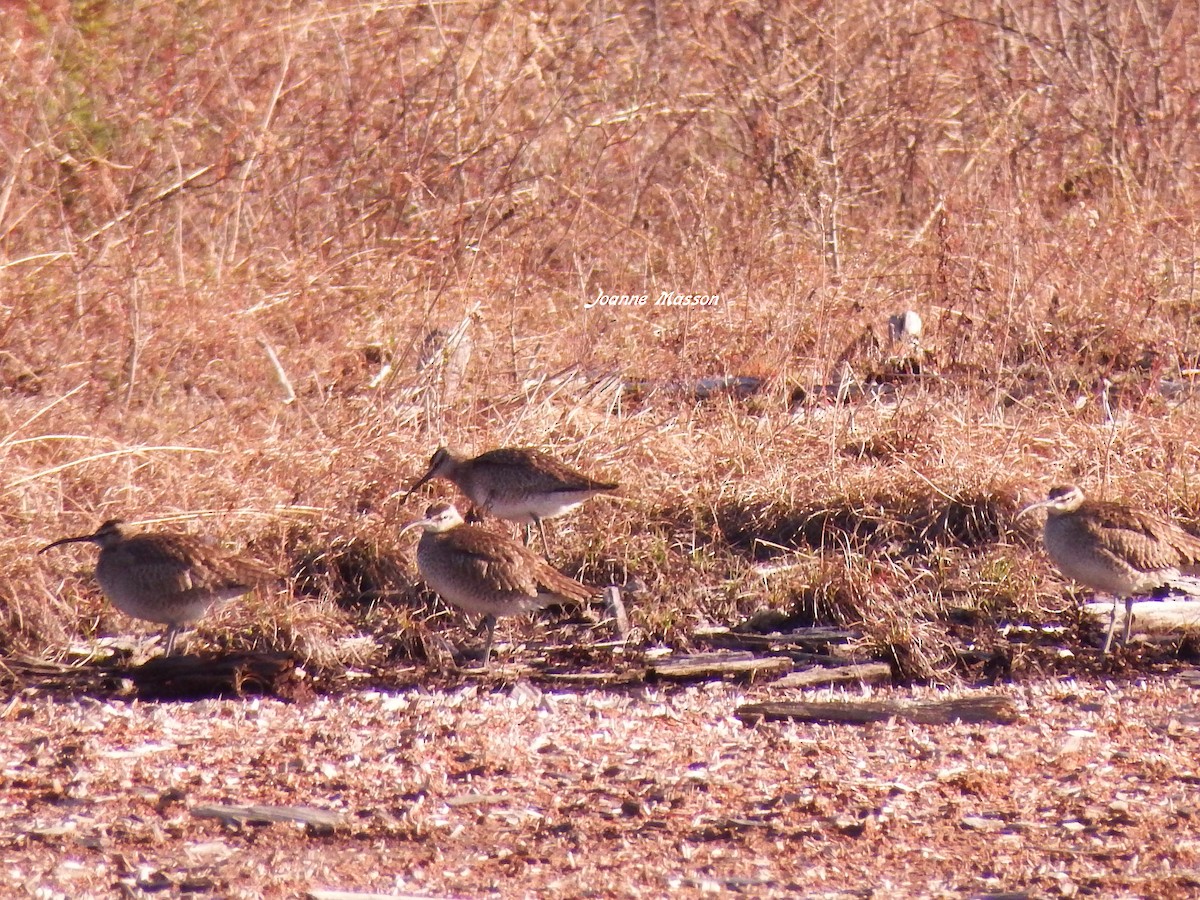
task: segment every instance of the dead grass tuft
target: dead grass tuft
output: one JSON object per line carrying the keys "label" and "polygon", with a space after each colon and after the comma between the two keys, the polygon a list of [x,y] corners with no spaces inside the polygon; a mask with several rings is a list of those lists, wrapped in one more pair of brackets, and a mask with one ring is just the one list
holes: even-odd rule
{"label": "dead grass tuft", "polygon": [[932,547],[957,546],[982,549],[1000,540],[1015,509],[1012,494],[972,493],[950,496],[921,484],[897,490],[895,484],[851,496],[831,497],[818,506],[798,506],[777,502],[766,505],[747,505],[733,500],[718,507],[712,523],[713,532],[720,535],[728,545],[758,559],[770,558],[781,550],[812,549],[870,548],[891,555],[930,551]]}
{"label": "dead grass tuft", "polygon": [[290,541],[295,548],[290,567],[298,595],[329,599],[344,609],[369,606],[401,594],[408,581],[406,566],[396,552],[381,548],[378,543],[359,537],[315,536],[294,534]]}

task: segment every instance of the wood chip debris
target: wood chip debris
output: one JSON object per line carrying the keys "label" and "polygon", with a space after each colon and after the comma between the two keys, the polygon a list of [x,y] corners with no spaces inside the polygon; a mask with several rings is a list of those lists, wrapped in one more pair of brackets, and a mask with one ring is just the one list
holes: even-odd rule
{"label": "wood chip debris", "polygon": [[[825,706],[866,702],[889,717],[861,729],[814,721],[751,729],[732,713],[741,706],[793,701],[797,690],[745,679],[596,689],[463,679],[451,688],[354,691],[297,703],[257,697],[179,703],[20,693],[0,733],[0,865],[8,882],[29,896],[231,895],[456,900],[485,897],[689,897],[708,890],[766,898],[874,896],[1152,896],[1172,900],[1196,895],[1200,842],[1193,841],[1200,721],[1190,713],[1197,689],[1180,677],[1147,675],[1136,679],[1070,679],[978,689],[876,686],[807,689],[803,698]],[[970,710],[979,709],[1014,720],[924,724],[895,711]],[[309,821],[345,824],[314,836]],[[984,860],[986,865],[963,869],[963,859]],[[280,819],[304,824],[250,826]]]}

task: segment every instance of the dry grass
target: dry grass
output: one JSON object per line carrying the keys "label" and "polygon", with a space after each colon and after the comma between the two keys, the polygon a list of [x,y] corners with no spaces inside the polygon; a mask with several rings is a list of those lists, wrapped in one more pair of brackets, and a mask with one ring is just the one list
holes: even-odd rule
{"label": "dry grass", "polygon": [[[600,581],[639,575],[651,588],[632,612],[645,640],[685,643],[697,622],[735,622],[769,605],[808,621],[863,625],[875,650],[913,678],[947,678],[962,670],[955,620],[969,610],[981,623],[1071,621],[1072,607],[1013,510],[1060,481],[1196,519],[1196,405],[1162,389],[1194,382],[1200,356],[1195,270],[1198,199],[1194,12],[1133,6],[959,4],[953,16],[934,3],[833,7],[552,3],[537,10],[440,4],[183,5],[146,0],[132,13],[106,3],[63,3],[7,13],[0,23],[0,437],[5,473],[0,649],[47,654],[76,640],[138,627],[97,600],[83,553],[35,559],[39,544],[110,518],[185,522],[249,547],[291,575],[288,593],[255,599],[201,629],[224,646],[285,648],[319,660],[426,658],[436,609],[414,583],[410,546],[395,535],[413,513],[396,496],[439,442],[474,451],[505,444],[535,444],[626,485],[620,500],[599,500],[557,529],[567,568]],[[818,400],[839,360],[900,390],[896,409]],[[920,373],[895,365],[881,330],[888,316],[911,307],[927,322]],[[592,307],[596,295],[666,291],[722,295],[718,307]],[[766,377],[761,394],[694,399],[696,378],[732,375]],[[471,334],[470,363],[448,352],[418,371],[429,330]],[[789,553],[802,561],[785,579],[761,579],[753,565]],[[1107,424],[1098,397],[1108,378],[1119,424]]]}

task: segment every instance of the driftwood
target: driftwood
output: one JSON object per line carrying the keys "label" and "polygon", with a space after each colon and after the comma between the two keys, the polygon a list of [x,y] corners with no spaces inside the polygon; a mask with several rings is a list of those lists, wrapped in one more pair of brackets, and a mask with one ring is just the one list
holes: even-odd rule
{"label": "driftwood", "polygon": [[249,806],[219,805],[205,805],[191,808],[191,814],[200,818],[217,818],[229,824],[264,824],[278,822],[293,822],[302,823],[311,830],[320,833],[328,833],[345,824],[342,814],[310,807],[253,805]]}
{"label": "driftwood", "polygon": [[[0,685],[10,689],[19,686],[30,688],[34,685],[40,690],[67,690],[77,694],[111,690],[112,674],[110,668],[67,663],[21,654],[0,658]],[[13,689],[13,700],[20,695]]]}
{"label": "driftwood", "polygon": [[793,666],[792,658],[785,656],[758,656],[752,653],[707,653],[672,656],[651,663],[648,668],[648,675],[674,680],[693,680],[731,676],[751,677],[756,676],[776,676],[790,671]]}
{"label": "driftwood", "polygon": [[760,654],[767,653],[776,656],[788,656],[796,665],[840,665],[867,661],[854,656],[846,644],[862,636],[859,632],[842,629],[822,627],[802,628],[786,631],[762,631],[734,629],[721,626],[707,626],[694,630],[693,636],[718,649],[747,650]]}
{"label": "driftwood", "polygon": [[367,893],[329,889],[313,889],[306,892],[305,896],[310,900],[439,900],[441,899],[427,894],[393,893],[384,894],[378,893]]}
{"label": "driftwood", "polygon": [[976,696],[943,701],[918,702],[872,701],[769,702],[741,705],[734,714],[748,725],[761,721],[792,720],[844,724],[863,724],[888,720],[893,717],[921,724],[947,724],[957,721],[968,723],[991,722],[1005,724],[1015,721],[1019,716],[1010,698],[996,696]]}
{"label": "driftwood", "polygon": [[141,697],[155,699],[193,699],[216,696],[271,695],[294,700],[311,690],[298,672],[299,661],[286,654],[241,653],[214,657],[186,655],[154,657],[143,665],[127,672]]}
{"label": "driftwood", "polygon": [[846,682],[870,683],[890,680],[892,676],[891,668],[888,664],[879,662],[868,662],[830,667],[817,666],[789,674],[773,683],[771,687],[790,688],[805,688]]}
{"label": "driftwood", "polygon": [[16,683],[33,686],[46,690],[66,689],[76,693],[128,694],[132,688],[142,699],[165,700],[182,699],[191,700],[217,696],[271,695],[285,699],[300,699],[312,696],[313,691],[296,658],[281,653],[237,653],[217,656],[182,655],[153,657],[140,666],[130,666],[112,660],[97,662],[91,658],[72,664],[26,656],[7,657],[0,664],[0,684],[10,677]]}
{"label": "driftwood", "polygon": [[[1134,601],[1132,633],[1161,634],[1174,632],[1195,631],[1200,632],[1200,600],[1171,599]],[[1108,600],[1085,603],[1083,609],[1085,615],[1100,622],[1107,628],[1112,616],[1113,604]],[[1125,616],[1125,605],[1120,601],[1117,612],[1117,627],[1122,629]]]}
{"label": "driftwood", "polygon": [[457,808],[472,806],[493,806],[508,803],[511,799],[507,794],[493,793],[489,794],[479,793],[473,793],[457,796],[444,798],[443,801],[448,807]]}
{"label": "driftwood", "polygon": [[[743,896],[750,896],[766,894],[773,888],[778,889],[782,887],[777,880],[767,877],[726,875],[722,876],[708,875],[679,875],[668,878],[667,884],[675,891],[682,886],[697,889],[700,894],[722,894],[733,892]],[[831,895],[842,900],[860,900],[864,893],[851,895]]]}
{"label": "driftwood", "polygon": [[540,682],[548,686],[554,685],[584,687],[592,686],[601,687],[642,683],[644,679],[644,671],[636,669],[630,669],[625,671],[590,671],[570,672],[548,671],[530,673]]}
{"label": "driftwood", "polygon": [[861,636],[861,632],[851,630],[821,626],[795,629],[786,632],[774,631],[766,632],[737,630],[724,626],[708,626],[695,629],[694,637],[732,643],[739,643],[751,646],[775,646],[779,645],[822,646],[845,643]]}

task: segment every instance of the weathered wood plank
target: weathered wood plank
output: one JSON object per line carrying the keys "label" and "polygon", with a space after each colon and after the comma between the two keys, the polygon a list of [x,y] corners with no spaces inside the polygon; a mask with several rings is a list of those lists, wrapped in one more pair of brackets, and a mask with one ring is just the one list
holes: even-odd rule
{"label": "weathered wood plank", "polygon": [[623,671],[591,672],[541,672],[536,674],[539,682],[549,685],[557,684],[579,686],[607,686],[638,683],[644,680],[644,671],[632,669]]}
{"label": "weathered wood plank", "polygon": [[432,895],[404,893],[390,893],[384,894],[378,893],[347,891],[332,889],[310,889],[305,894],[307,900],[450,900],[450,898],[440,898]]}
{"label": "weathered wood plank", "polygon": [[792,660],[785,656],[758,656],[749,652],[740,653],[718,652],[671,656],[651,663],[648,668],[649,674],[662,678],[677,680],[716,678],[727,676],[769,676],[789,672],[793,666]]}
{"label": "weathered wood plank", "polygon": [[880,662],[868,662],[830,667],[817,666],[789,674],[773,683],[772,687],[793,688],[806,688],[845,682],[871,683],[890,680],[892,676],[891,668],[888,664]]}
{"label": "weathered wood plank", "polygon": [[[1200,631],[1200,599],[1171,599],[1134,601],[1132,633],[1159,634],[1188,631]],[[1084,603],[1083,612],[1107,627],[1112,615],[1113,605],[1110,600]],[[1125,614],[1124,602],[1118,603],[1117,628],[1122,630]]]}
{"label": "weathered wood plank", "polygon": [[443,798],[443,802],[450,808],[459,808],[471,806],[478,806],[482,807],[500,805],[510,802],[510,798],[507,794],[497,793],[486,794],[482,793],[473,793],[463,795]]}
{"label": "weathered wood plank", "polygon": [[202,818],[216,818],[231,824],[258,824],[280,822],[297,822],[318,830],[333,830],[345,824],[343,816],[339,813],[310,807],[251,805],[247,806],[229,805],[203,805],[191,808],[192,815]]}
{"label": "weathered wood plank", "polygon": [[957,721],[968,723],[990,722],[1008,724],[1019,718],[1015,706],[1009,698],[997,696],[980,696],[941,701],[920,702],[876,701],[855,701],[767,702],[741,705],[735,712],[736,716],[748,724],[764,720],[770,721],[789,720],[843,724],[863,724],[887,720],[894,717],[921,724],[947,724]]}
{"label": "weathered wood plank", "polygon": [[698,638],[726,641],[739,641],[748,645],[767,646],[782,644],[813,645],[841,644],[855,639],[861,636],[861,632],[844,629],[820,626],[808,628],[799,628],[784,632],[777,631],[765,632],[735,630],[726,626],[705,626],[694,630],[693,635]]}
{"label": "weathered wood plank", "polygon": [[300,662],[289,654],[269,653],[237,653],[213,657],[195,655],[157,656],[128,672],[141,697],[148,699],[194,699],[217,696],[272,695],[290,699],[311,694],[311,688],[299,672]]}

